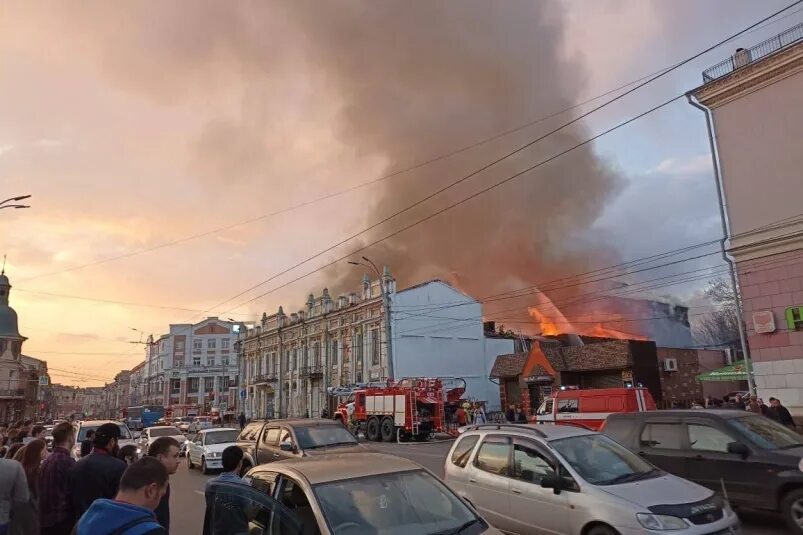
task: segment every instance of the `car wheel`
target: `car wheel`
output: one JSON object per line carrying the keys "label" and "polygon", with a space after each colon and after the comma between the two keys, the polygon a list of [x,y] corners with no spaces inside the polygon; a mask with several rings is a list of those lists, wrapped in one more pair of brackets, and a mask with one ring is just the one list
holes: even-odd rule
{"label": "car wheel", "polygon": [[592,527],[587,531],[586,531],[585,535],[619,535],[617,531],[610,527],[606,525],[599,524]]}
{"label": "car wheel", "polygon": [[803,489],[796,489],[787,493],[783,498],[781,502],[781,510],[785,520],[790,529],[795,533],[803,533]]}
{"label": "car wheel", "polygon": [[372,418],[368,420],[366,432],[366,439],[373,441],[378,441],[380,438],[380,427],[379,420],[373,416]]}
{"label": "car wheel", "polygon": [[394,421],[390,418],[384,418],[381,423],[381,437],[382,441],[387,442],[391,442],[394,440],[395,430],[395,426]]}
{"label": "car wheel", "polygon": [[207,467],[205,457],[202,457],[201,460],[201,470],[202,474],[206,474],[205,475],[209,473],[209,471]]}

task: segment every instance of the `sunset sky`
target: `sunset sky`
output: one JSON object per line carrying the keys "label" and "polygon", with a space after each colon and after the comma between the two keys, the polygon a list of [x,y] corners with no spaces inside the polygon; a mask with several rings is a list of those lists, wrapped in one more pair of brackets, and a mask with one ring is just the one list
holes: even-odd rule
{"label": "sunset sky", "polygon": [[[215,306],[371,224],[398,195],[390,183],[419,179],[407,192],[427,193],[428,172],[451,179],[480,166],[510,143],[505,139],[455,157],[453,167],[427,166],[354,191],[271,216],[275,212],[376,179],[543,116],[669,66],[785,6],[789,2],[740,0],[616,1],[519,2],[473,17],[460,11],[482,10],[482,2],[331,2],[106,2],[4,1],[0,17],[0,199],[30,193],[31,210],[0,210],[0,254],[7,254],[6,272],[12,282],[11,304],[19,314],[25,354],[47,360],[53,381],[88,386],[100,384],[142,360],[141,336],[166,332],[169,323],[195,322],[209,314],[251,321],[283,304],[292,308],[336,279],[358,282],[363,273],[342,265],[304,279],[254,301],[242,303],[347,253],[358,245],[347,244],[221,306]],[[719,237],[720,229],[703,116],[683,100],[595,143],[588,157],[607,168],[580,221],[560,222],[561,207],[550,217],[570,253],[573,242],[603,248],[619,259],[635,258]],[[720,48],[595,115],[574,133],[581,139],[701,84],[701,71],[728,56],[738,46],[754,44],[802,20],[799,11]],[[448,212],[410,232],[407,240],[449,241]],[[389,266],[401,280],[464,271],[458,257],[454,266],[439,260],[426,270]],[[493,225],[493,214],[482,214],[481,203],[460,208],[483,225]],[[554,206],[571,194],[545,187],[540,197]],[[665,289],[677,299],[694,299],[695,287]],[[366,253],[382,265],[382,250]],[[388,230],[380,227],[365,239],[380,237]]]}

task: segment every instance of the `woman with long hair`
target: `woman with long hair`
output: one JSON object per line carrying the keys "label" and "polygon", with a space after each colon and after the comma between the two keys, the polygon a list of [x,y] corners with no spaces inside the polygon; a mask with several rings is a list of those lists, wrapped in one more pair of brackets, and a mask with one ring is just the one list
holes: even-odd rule
{"label": "woman with long hair", "polygon": [[13,517],[9,531],[9,535],[38,535],[40,532],[38,508],[38,499],[39,493],[38,482],[41,463],[47,455],[46,441],[42,439],[34,439],[15,453],[14,460],[21,463],[25,472],[30,493],[30,499],[28,503],[18,508]]}

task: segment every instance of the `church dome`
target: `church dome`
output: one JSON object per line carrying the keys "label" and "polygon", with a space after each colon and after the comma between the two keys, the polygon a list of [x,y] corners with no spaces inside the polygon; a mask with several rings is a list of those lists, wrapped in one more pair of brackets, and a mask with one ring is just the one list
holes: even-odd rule
{"label": "church dome", "polygon": [[14,309],[7,305],[0,305],[0,337],[21,337],[18,328],[18,321],[17,314]]}

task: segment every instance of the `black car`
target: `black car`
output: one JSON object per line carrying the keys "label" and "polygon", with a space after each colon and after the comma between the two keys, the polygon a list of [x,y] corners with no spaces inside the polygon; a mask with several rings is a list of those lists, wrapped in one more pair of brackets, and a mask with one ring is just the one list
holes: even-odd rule
{"label": "black car", "polygon": [[369,451],[339,422],[326,419],[287,419],[283,420],[256,420],[247,424],[238,437],[236,443],[244,452],[243,473],[252,467],[275,461],[333,452],[340,453]]}
{"label": "black car", "polygon": [[794,533],[803,533],[803,436],[763,416],[739,410],[668,410],[631,413],[615,413],[608,417],[602,431],[607,435],[665,471],[726,494],[732,505],[781,512]]}

